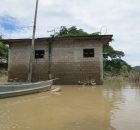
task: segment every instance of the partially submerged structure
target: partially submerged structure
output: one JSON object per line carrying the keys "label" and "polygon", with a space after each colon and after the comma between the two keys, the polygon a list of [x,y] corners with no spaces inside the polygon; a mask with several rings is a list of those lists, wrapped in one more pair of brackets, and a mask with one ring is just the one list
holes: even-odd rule
{"label": "partially submerged structure", "polygon": [[[78,84],[79,81],[82,81],[94,79],[97,84],[103,84],[103,46],[107,45],[112,39],[112,35],[96,35],[94,36],[89,36],[67,37],[59,37],[43,38],[39,38],[35,40],[35,51],[34,56],[33,67],[32,80],[35,81],[46,80],[52,78],[60,78],[54,83],[59,84]],[[29,61],[31,44],[31,39],[6,39],[2,41],[4,42],[2,43],[9,44],[9,50],[8,73],[8,81],[24,82],[28,80]]]}

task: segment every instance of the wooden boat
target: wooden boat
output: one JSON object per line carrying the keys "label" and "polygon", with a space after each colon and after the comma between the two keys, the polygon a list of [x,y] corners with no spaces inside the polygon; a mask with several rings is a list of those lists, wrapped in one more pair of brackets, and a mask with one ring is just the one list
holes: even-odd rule
{"label": "wooden boat", "polygon": [[0,87],[0,98],[5,98],[18,96],[30,94],[36,93],[44,91],[50,90],[51,86],[52,86],[53,80],[49,80],[47,81],[43,81],[31,83],[17,83],[1,84]]}

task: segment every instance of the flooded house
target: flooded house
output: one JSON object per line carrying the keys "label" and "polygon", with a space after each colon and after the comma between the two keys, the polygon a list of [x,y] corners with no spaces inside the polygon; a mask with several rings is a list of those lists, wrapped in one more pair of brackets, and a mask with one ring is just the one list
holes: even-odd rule
{"label": "flooded house", "polygon": [[[35,41],[35,45],[34,60],[32,66],[33,67],[32,80],[35,81],[46,80],[52,78],[58,78],[60,79],[56,80],[55,84],[78,84],[79,82],[83,82],[87,80],[95,80],[96,84],[103,84],[103,46],[107,45],[112,39],[112,35],[97,35],[93,36],[85,36],[63,37],[59,37],[41,38],[37,38]],[[8,80],[12,82],[14,81],[19,82],[24,82],[28,80],[28,74],[31,49],[31,39],[5,39],[2,43],[9,44],[9,48],[8,69]]]}

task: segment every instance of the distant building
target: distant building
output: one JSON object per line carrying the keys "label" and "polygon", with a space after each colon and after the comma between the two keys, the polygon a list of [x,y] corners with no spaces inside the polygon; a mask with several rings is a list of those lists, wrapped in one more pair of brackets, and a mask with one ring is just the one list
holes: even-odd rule
{"label": "distant building", "polygon": [[[66,37],[44,38],[40,38],[36,39],[35,44],[35,51],[33,65],[33,69],[32,80],[35,81],[42,80],[46,80],[50,78],[48,77],[55,78],[60,78],[54,83],[59,84],[78,84],[79,81],[92,80],[94,79],[97,84],[103,84],[103,46],[107,45],[112,39],[112,35],[96,35],[94,36]],[[29,60],[31,44],[31,39],[8,39],[2,41],[6,44],[9,44],[9,52],[8,71],[9,75],[8,79],[9,81],[13,81],[22,82],[27,81],[28,78]]]}

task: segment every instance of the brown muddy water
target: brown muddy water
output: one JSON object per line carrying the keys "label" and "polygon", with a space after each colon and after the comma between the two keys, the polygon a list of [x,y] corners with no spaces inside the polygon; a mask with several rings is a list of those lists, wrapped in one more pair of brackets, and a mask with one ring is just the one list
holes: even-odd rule
{"label": "brown muddy water", "polygon": [[12,98],[6,99],[0,99],[0,130],[140,130],[140,86],[135,85],[116,80],[107,81],[104,86],[87,87],[79,86],[62,86],[62,92],[55,94],[49,92],[45,92],[31,95]]}

